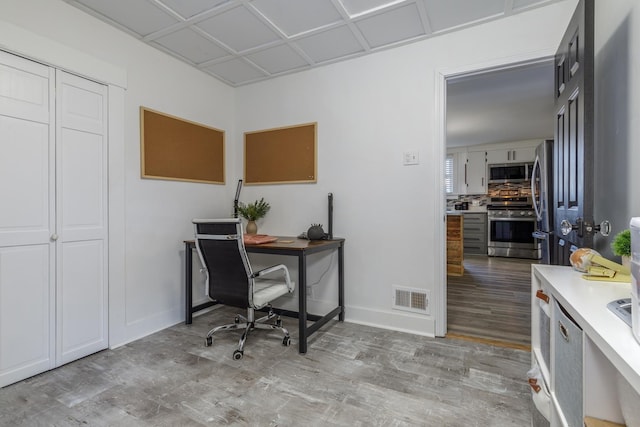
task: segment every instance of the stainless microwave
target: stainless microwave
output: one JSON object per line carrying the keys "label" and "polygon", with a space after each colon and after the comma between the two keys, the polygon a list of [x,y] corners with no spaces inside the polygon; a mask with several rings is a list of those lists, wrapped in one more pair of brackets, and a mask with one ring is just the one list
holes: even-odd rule
{"label": "stainless microwave", "polygon": [[504,164],[492,164],[488,165],[488,183],[518,183],[527,181],[531,179],[531,176],[533,167],[533,163],[508,163]]}

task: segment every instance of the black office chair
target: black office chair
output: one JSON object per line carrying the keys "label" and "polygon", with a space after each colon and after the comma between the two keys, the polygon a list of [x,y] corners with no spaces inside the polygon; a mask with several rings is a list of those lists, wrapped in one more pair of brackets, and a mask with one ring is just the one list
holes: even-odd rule
{"label": "black office chair", "polygon": [[[282,321],[272,310],[270,303],[277,298],[293,291],[296,283],[291,282],[287,266],[280,264],[253,273],[244,245],[242,225],[239,218],[206,220],[202,219],[194,219],[196,246],[202,264],[206,267],[208,292],[210,298],[222,304],[247,309],[247,316],[237,315],[234,323],[215,327],[208,332],[206,338],[206,346],[212,346],[213,334],[221,330],[244,329],[237,348],[232,355],[235,360],[242,359],[245,341],[249,333],[255,329],[280,330],[284,333],[283,344],[288,347],[291,343],[289,333],[282,325]],[[268,306],[268,314],[260,319],[255,320],[255,311]],[[277,277],[270,279],[263,276],[270,275]],[[275,322],[265,323],[274,318]]]}

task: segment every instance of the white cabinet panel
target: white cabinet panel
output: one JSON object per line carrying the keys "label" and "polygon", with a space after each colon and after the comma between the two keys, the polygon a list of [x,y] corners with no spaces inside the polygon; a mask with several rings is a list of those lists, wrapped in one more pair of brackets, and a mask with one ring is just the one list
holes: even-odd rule
{"label": "white cabinet panel", "polygon": [[536,147],[524,147],[503,149],[491,150],[487,150],[487,164],[518,163],[534,162],[535,158],[535,151]]}
{"label": "white cabinet panel", "polygon": [[486,167],[486,155],[485,151],[469,151],[467,154],[467,194],[484,194],[487,192]]}

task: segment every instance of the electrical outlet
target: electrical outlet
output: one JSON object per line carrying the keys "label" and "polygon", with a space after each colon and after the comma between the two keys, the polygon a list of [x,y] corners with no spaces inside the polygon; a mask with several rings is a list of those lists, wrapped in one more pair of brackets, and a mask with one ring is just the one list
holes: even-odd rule
{"label": "electrical outlet", "polygon": [[419,163],[419,152],[415,151],[410,151],[412,152],[404,152],[403,159],[403,164],[406,165],[418,165]]}

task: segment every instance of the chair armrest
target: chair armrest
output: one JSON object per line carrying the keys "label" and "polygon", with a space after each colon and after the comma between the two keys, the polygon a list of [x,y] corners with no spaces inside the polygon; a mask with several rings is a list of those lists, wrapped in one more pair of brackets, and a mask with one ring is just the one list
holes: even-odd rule
{"label": "chair armrest", "polygon": [[254,278],[263,276],[280,270],[284,273],[285,281],[290,292],[294,291],[293,290],[293,285],[290,279],[290,275],[287,267],[283,264],[281,264],[268,267],[253,273],[252,277]]}

